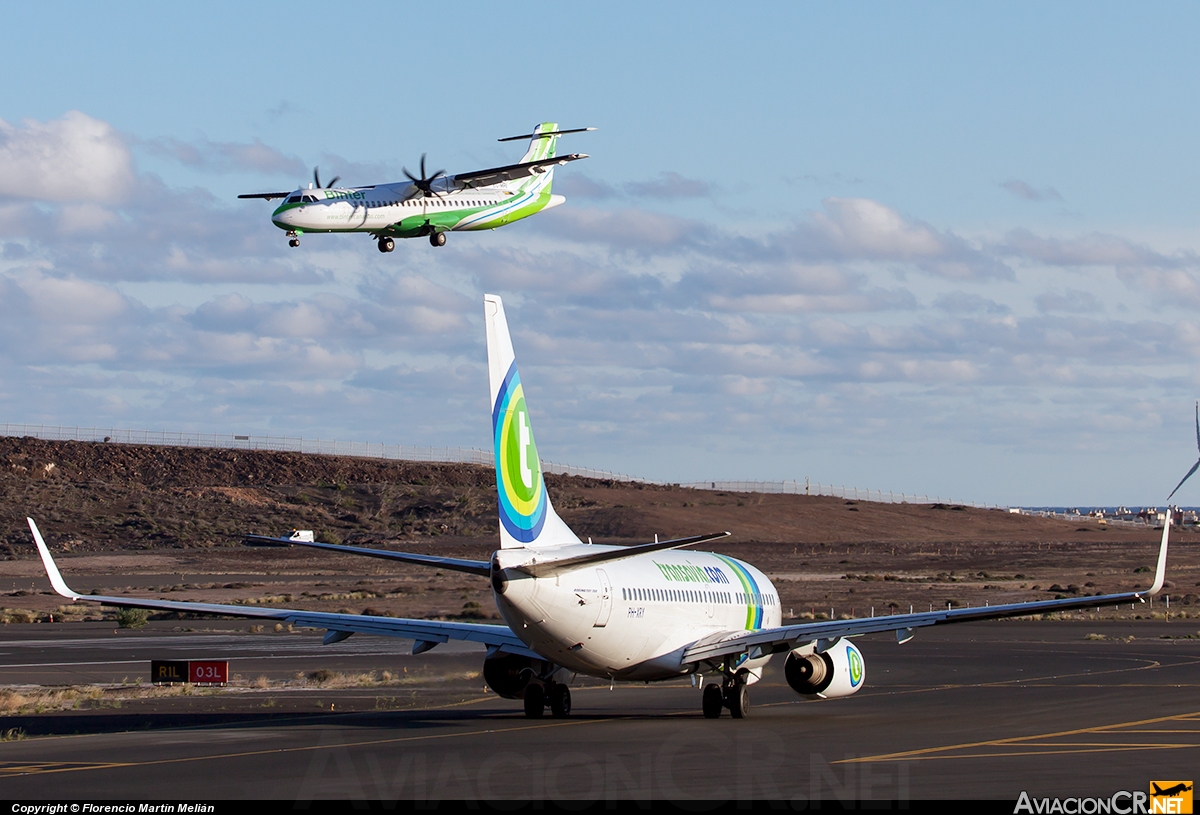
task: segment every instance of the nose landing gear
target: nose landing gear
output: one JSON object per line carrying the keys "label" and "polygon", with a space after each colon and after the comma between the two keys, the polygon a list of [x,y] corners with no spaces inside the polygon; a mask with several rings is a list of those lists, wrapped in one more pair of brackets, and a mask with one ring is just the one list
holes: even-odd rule
{"label": "nose landing gear", "polygon": [[295,248],[300,245],[299,234],[294,231],[289,231],[285,234],[290,238],[289,242],[289,246]]}

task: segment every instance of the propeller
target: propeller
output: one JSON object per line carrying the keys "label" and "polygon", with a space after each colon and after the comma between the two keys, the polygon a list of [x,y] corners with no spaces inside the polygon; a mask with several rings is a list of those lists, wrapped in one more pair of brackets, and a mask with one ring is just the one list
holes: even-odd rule
{"label": "propeller", "polygon": [[432,183],[445,174],[444,170],[437,171],[432,176],[426,177],[425,160],[426,162],[426,154],[422,154],[420,162],[421,178],[414,177],[406,168],[402,168],[404,173],[407,177],[425,196],[434,195],[441,196],[441,193],[432,189]]}
{"label": "propeller", "polygon": [[[1200,459],[1195,463],[1167,498],[1168,503],[1175,493],[1200,467]],[[1200,402],[1197,402],[1196,415],[1197,437],[1197,442],[1198,452],[1200,452]]]}
{"label": "propeller", "polygon": [[329,184],[322,187],[319,177],[318,168],[314,167],[313,177],[316,188],[325,188],[326,189],[331,188],[340,180],[340,176],[335,176],[329,183]]}

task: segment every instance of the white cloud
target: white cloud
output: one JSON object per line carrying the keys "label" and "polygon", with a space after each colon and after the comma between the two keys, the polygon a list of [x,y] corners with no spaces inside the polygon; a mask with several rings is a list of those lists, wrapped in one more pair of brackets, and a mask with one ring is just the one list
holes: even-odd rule
{"label": "white cloud", "polygon": [[286,155],[256,139],[250,142],[216,142],[206,139],[187,141],[166,137],[142,141],[141,146],[151,154],[169,158],[191,168],[209,172],[222,173],[250,171],[266,174],[290,175],[299,179],[304,177],[311,171],[299,157]]}
{"label": "white cloud", "polygon": [[77,111],[70,111],[60,119],[44,122],[25,120],[18,126],[0,120],[0,196],[58,202],[95,201],[120,201],[133,188],[135,180],[131,157],[123,139],[109,124]]}
{"label": "white cloud", "polygon": [[999,185],[1020,199],[1033,202],[1054,201],[1063,201],[1061,194],[1052,187],[1037,189],[1026,182],[1016,179],[1012,179]]}
{"label": "white cloud", "polygon": [[1092,292],[1069,288],[1062,292],[1047,292],[1040,295],[1035,299],[1038,309],[1043,312],[1098,313],[1103,311],[1103,307],[1098,298]]}
{"label": "white cloud", "polygon": [[68,204],[62,206],[59,215],[59,230],[65,234],[72,235],[80,233],[94,233],[99,232],[116,224],[119,219],[119,215],[111,209],[95,203]]}
{"label": "white cloud", "polygon": [[1097,232],[1074,238],[1040,237],[1025,229],[1018,229],[1008,233],[996,249],[1003,254],[1036,260],[1049,265],[1066,267],[1089,266],[1137,266],[1176,267],[1183,264],[1195,265],[1198,259],[1191,251],[1171,258],[1148,247],[1121,237]]}
{"label": "white cloud", "polygon": [[627,192],[632,196],[670,200],[707,197],[715,192],[714,186],[708,181],[688,178],[672,171],[663,171],[656,177],[647,181],[631,182],[624,185]]}
{"label": "white cloud", "polygon": [[869,260],[912,264],[924,271],[943,277],[960,280],[977,280],[991,278],[1013,279],[1013,271],[997,259],[970,245],[967,240],[951,232],[938,230],[923,222],[907,218],[882,203],[870,199],[830,197],[824,200],[825,211],[812,213],[808,220],[799,224],[792,235],[791,248],[801,255],[833,260]]}

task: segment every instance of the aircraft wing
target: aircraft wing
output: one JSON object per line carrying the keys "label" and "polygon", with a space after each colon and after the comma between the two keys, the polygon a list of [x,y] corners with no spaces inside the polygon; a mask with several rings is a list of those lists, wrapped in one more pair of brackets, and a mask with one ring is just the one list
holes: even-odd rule
{"label": "aircraft wing", "polygon": [[279,546],[302,546],[344,553],[398,561],[413,564],[437,567],[452,571],[466,572],[486,577],[490,576],[490,563],[486,561],[479,561],[391,551],[309,541],[299,541],[288,538],[274,537],[246,534],[243,538],[252,545]]}
{"label": "aircraft wing", "polygon": [[260,199],[271,200],[277,198],[286,198],[293,193],[290,192],[271,192],[267,193],[241,194],[237,196],[240,199]]}
{"label": "aircraft wing", "polygon": [[755,658],[772,653],[781,653],[811,643],[832,642],[840,638],[895,631],[898,643],[908,642],[917,628],[942,624],[977,621],[1140,602],[1158,593],[1163,586],[1171,518],[1168,510],[1162,538],[1154,583],[1148,590],[1105,595],[915,613],[798,624],[754,631],[740,631],[706,637],[685,649],[682,660],[685,664],[720,660],[745,654]]}
{"label": "aircraft wing", "polygon": [[572,161],[588,158],[587,154],[577,153],[471,172],[456,174],[450,181],[457,188],[477,188],[498,184],[502,182],[544,173],[550,168],[557,165],[564,165]]}
{"label": "aircraft wing", "polygon": [[336,642],[356,633],[389,636],[414,640],[414,653],[420,653],[450,639],[477,642],[489,648],[539,659],[545,658],[530,649],[508,626],[309,611],[290,609],[83,594],[76,592],[65,583],[34,521],[30,518],[28,522],[50,582],[57,593],[73,601],[95,602],[110,606],[274,620],[302,627],[327,629],[326,643]]}

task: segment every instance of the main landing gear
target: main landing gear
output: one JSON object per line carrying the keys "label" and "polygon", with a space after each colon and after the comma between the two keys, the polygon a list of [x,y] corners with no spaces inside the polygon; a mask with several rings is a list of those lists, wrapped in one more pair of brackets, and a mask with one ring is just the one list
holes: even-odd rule
{"label": "main landing gear", "polygon": [[731,677],[727,676],[720,686],[714,683],[707,684],[703,690],[702,707],[704,717],[712,719],[719,718],[723,707],[727,707],[733,719],[744,719],[749,713],[749,697],[745,674],[740,673]]}
{"label": "main landing gear", "polygon": [[388,237],[381,237],[378,241],[378,248],[381,253],[388,253],[393,251],[395,247],[393,238]]}
{"label": "main landing gear", "polygon": [[530,682],[527,686],[524,693],[524,711],[527,718],[540,718],[544,715],[545,709],[548,705],[553,718],[566,718],[570,715],[571,707],[571,698],[569,686],[559,683],[549,683],[544,685],[538,682]]}
{"label": "main landing gear", "polygon": [[429,238],[431,245],[435,247],[440,247],[445,245],[447,240],[445,232],[431,232]]}

